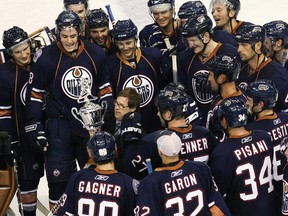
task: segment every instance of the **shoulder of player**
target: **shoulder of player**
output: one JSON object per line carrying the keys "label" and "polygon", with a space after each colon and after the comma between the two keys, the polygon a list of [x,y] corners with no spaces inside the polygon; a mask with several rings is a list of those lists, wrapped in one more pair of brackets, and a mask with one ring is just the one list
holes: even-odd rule
{"label": "shoulder of player", "polygon": [[138,47],[141,49],[141,53],[144,57],[154,60],[161,60],[162,55],[161,52],[158,48],[152,47]]}
{"label": "shoulder of player", "polygon": [[84,48],[87,49],[87,50],[91,56],[91,54],[94,55],[99,55],[96,57],[100,58],[98,57],[100,57],[99,54],[100,55],[104,57],[105,56],[106,56],[102,48],[99,46],[84,39],[80,40],[82,39],[78,40],[80,41],[84,44]]}

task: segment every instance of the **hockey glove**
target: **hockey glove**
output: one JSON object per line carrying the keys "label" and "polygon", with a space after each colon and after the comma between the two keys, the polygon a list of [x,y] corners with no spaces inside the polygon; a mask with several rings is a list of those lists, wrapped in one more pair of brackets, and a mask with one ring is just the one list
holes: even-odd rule
{"label": "hockey glove", "polygon": [[123,116],[121,123],[121,140],[122,144],[124,144],[128,142],[137,142],[140,140],[141,140],[142,135],[142,131],[141,116],[138,112],[129,112]]}
{"label": "hockey glove", "polygon": [[156,47],[160,45],[164,44],[163,36],[163,32],[162,34],[160,27],[157,25],[152,25],[150,31],[147,33],[149,33],[148,42],[148,46],[152,47]]}
{"label": "hockey glove", "polygon": [[193,76],[193,79],[195,79],[196,91],[199,92],[206,93],[210,93],[210,94],[212,93],[211,84],[209,80],[208,79],[209,73],[200,71],[201,72],[199,72]]}
{"label": "hockey glove", "polygon": [[46,136],[44,131],[43,126],[40,122],[31,122],[25,126],[25,131],[27,135],[29,143],[34,150],[38,152],[43,152],[47,151],[48,144]]}

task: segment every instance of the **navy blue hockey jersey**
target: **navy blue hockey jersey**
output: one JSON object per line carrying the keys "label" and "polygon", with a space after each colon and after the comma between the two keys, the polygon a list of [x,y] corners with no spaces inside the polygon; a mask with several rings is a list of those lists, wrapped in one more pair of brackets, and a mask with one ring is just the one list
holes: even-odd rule
{"label": "navy blue hockey jersey", "polygon": [[282,202],[282,195],[283,191],[282,187],[283,173],[283,169],[287,161],[280,152],[280,144],[283,138],[288,136],[288,113],[277,113],[279,114],[274,113],[273,115],[264,116],[249,124],[246,127],[247,130],[252,130],[261,129],[266,131],[270,134],[273,145],[273,172],[274,186],[276,198],[276,205],[279,210],[278,216],[280,214],[280,209]]}
{"label": "navy blue hockey jersey", "polygon": [[230,215],[226,205],[212,178],[210,170],[206,164],[200,162],[180,161],[177,165],[166,167],[159,167],[152,173],[143,179],[141,180],[138,191],[137,202],[137,206],[135,209],[135,215],[159,216],[181,215],[211,215],[210,210],[213,206],[217,206],[226,215]]}
{"label": "navy blue hockey jersey", "polygon": [[104,171],[96,168],[89,168],[87,169],[83,169],[73,174],[68,183],[65,192],[62,196],[61,206],[58,212],[58,215],[104,215],[111,215],[126,216],[133,215],[133,210],[135,206],[137,189],[139,182],[126,175],[115,170]]}
{"label": "navy blue hockey jersey", "polygon": [[160,74],[161,54],[158,49],[149,47],[150,48],[137,48],[136,53],[136,58],[134,64],[124,59],[119,53],[109,56],[107,60],[108,62],[108,67],[110,78],[110,82],[113,90],[113,94],[116,98],[119,92],[127,87],[131,87],[135,89],[141,96],[140,110],[139,111],[142,117],[142,124],[146,132],[152,132],[161,128],[160,122],[157,116],[157,109],[154,103],[154,99],[159,92],[159,82],[161,81]]}
{"label": "navy blue hockey jersey", "polygon": [[204,126],[206,124],[207,116],[208,111],[213,98],[213,94],[208,93],[204,93],[200,91],[196,88],[196,79],[192,77],[196,76],[202,73],[207,74],[207,78],[209,73],[207,67],[207,63],[216,56],[220,54],[227,54],[225,53],[235,54],[235,56],[239,56],[236,47],[229,44],[224,44],[218,43],[217,47],[213,51],[211,54],[204,59],[201,54],[195,54],[191,48],[179,54],[177,61],[178,69],[178,81],[184,84],[187,90],[187,93],[193,97],[202,113],[203,117],[202,121]]}
{"label": "navy blue hockey jersey", "polygon": [[[209,130],[202,126],[194,125],[189,125],[186,127],[175,127],[167,129],[175,132],[180,138],[182,142],[182,145],[180,153],[180,159],[192,161],[208,162],[210,154],[214,146],[215,140],[214,136],[210,132]],[[152,166],[154,168],[161,166],[162,162],[157,150],[157,146],[155,134],[158,133],[152,133],[143,137],[142,141],[138,149],[137,154],[132,161],[132,165],[138,170],[138,172],[142,173],[142,177],[147,175],[147,169],[146,160],[149,159],[151,160]]]}
{"label": "navy blue hockey jersey", "polygon": [[[80,45],[78,51],[73,53],[67,53],[65,49],[61,46],[59,42],[46,47],[39,51],[34,58],[35,63],[33,63],[31,80],[27,97],[27,109],[28,119],[36,121],[41,117],[41,108],[45,92],[47,95],[47,105],[46,116],[49,118],[65,118],[70,120],[74,133],[82,137],[88,135],[88,133],[79,120],[74,117],[79,112],[80,108],[84,106],[85,102],[80,100],[82,92],[82,89],[80,85],[81,81],[85,81],[90,89],[89,99],[94,99],[98,97],[102,100],[108,101],[108,110],[112,111],[113,105],[112,91],[108,81],[107,70],[105,59],[106,57],[102,49],[98,46],[85,41],[79,40]],[[98,99],[92,102],[97,103]]]}
{"label": "navy blue hockey jersey", "polygon": [[220,191],[225,198],[226,203],[232,215],[238,216],[250,216],[255,215],[270,216],[275,215],[277,211],[274,206],[274,190],[272,169],[273,155],[273,148],[269,134],[267,132],[260,130],[255,130],[246,135],[241,137],[237,136],[230,137],[217,145],[211,155],[209,163],[215,181]]}
{"label": "navy blue hockey jersey", "polygon": [[274,61],[269,58],[267,58],[253,71],[249,66],[249,65],[244,66],[240,73],[239,78],[237,81],[239,85],[244,87],[254,81],[256,81],[262,79],[267,79],[272,81],[275,85],[278,90],[279,96],[278,100],[275,107],[275,111],[278,112],[288,109],[288,71],[278,63]]}

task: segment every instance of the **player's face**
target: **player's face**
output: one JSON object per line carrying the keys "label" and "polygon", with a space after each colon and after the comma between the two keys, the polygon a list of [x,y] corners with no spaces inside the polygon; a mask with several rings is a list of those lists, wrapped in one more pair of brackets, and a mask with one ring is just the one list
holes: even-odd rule
{"label": "player's face", "polygon": [[274,51],[272,41],[268,36],[265,41],[265,45],[267,49],[266,56],[272,58],[274,54]]}
{"label": "player's face", "polygon": [[135,38],[131,38],[126,40],[120,41],[116,41],[116,45],[117,45],[120,51],[121,56],[125,59],[128,60],[134,59],[135,57],[137,47],[136,43],[136,39]]}
{"label": "player's face", "polygon": [[67,52],[71,52],[77,49],[78,49],[78,35],[79,35],[76,29],[74,28],[63,28],[60,32],[60,41],[62,45]]}
{"label": "player's face", "polygon": [[220,3],[215,3],[212,8],[212,10],[211,12],[216,25],[217,26],[223,28],[229,22],[229,18],[227,9],[224,3],[222,3],[218,2]]}
{"label": "player's face", "polygon": [[86,9],[84,4],[70,4],[72,5],[68,5],[66,9],[70,11],[72,11],[76,13],[79,17],[81,19],[82,23],[85,23],[85,18],[88,12],[88,10]]}
{"label": "player's face", "polygon": [[210,81],[212,91],[214,92],[218,92],[219,85],[217,84],[216,79],[214,75],[214,72],[210,71],[209,72],[208,80]]}
{"label": "player's face", "polygon": [[108,27],[99,27],[101,28],[96,28],[90,29],[90,35],[93,41],[99,45],[101,46],[105,45],[108,35],[108,29],[109,31]]}
{"label": "player's face", "polygon": [[186,38],[186,41],[190,49],[191,48],[195,51],[193,52],[197,54],[202,52],[204,48],[204,45],[202,41],[198,36],[194,36]]}
{"label": "player's face", "polygon": [[166,28],[170,25],[172,24],[173,10],[168,10],[164,11],[158,12],[153,12],[152,14],[157,24],[162,28]]}
{"label": "player's face", "polygon": [[129,112],[133,112],[137,109],[133,108],[130,108],[128,105],[128,98],[126,97],[118,96],[114,103],[114,115],[116,119],[116,120],[121,121],[124,115]]}
{"label": "player's face", "polygon": [[256,54],[252,47],[250,43],[238,43],[238,52],[242,61],[248,61],[252,59],[253,59],[254,56],[256,56]]}
{"label": "player's face", "polygon": [[17,46],[12,49],[12,56],[15,63],[21,66],[25,66],[29,64],[30,64],[31,60],[31,53],[30,44],[27,40],[26,42],[22,43],[21,44]]}

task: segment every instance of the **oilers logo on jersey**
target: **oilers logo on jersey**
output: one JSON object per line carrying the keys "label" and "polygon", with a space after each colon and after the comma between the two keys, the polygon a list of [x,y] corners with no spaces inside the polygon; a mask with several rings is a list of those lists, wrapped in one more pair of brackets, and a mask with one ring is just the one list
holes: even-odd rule
{"label": "oilers logo on jersey", "polygon": [[[64,74],[61,81],[61,86],[63,90],[64,93],[70,98],[76,100],[78,99],[81,93],[81,82],[84,79],[90,80],[89,84],[92,85],[93,81],[93,78],[91,72],[84,67],[79,66],[75,66],[70,68],[64,73]],[[91,90],[92,87],[93,86],[89,86]]]}
{"label": "oilers logo on jersey", "polygon": [[137,90],[138,94],[142,95],[141,96],[141,100],[140,107],[144,107],[145,106],[152,100],[154,93],[154,87],[153,83],[147,76],[141,75],[134,75],[136,76],[132,76],[127,79],[123,86],[123,90],[124,89],[127,87],[131,87]]}
{"label": "oilers logo on jersey", "polygon": [[21,102],[25,107],[26,103],[26,95],[28,82],[26,82],[23,86],[20,92],[20,96]]}
{"label": "oilers logo on jersey", "polygon": [[[212,102],[213,96],[211,93],[207,93],[202,91],[196,88],[197,84],[199,85],[199,79],[197,82],[197,79],[193,78],[192,79],[192,86],[194,95],[197,101],[202,104],[208,104]],[[197,77],[197,74],[207,74],[207,78],[209,74],[209,72],[205,70],[199,70],[201,71],[197,71],[194,75],[194,77]],[[202,76],[204,75],[199,75]]]}

